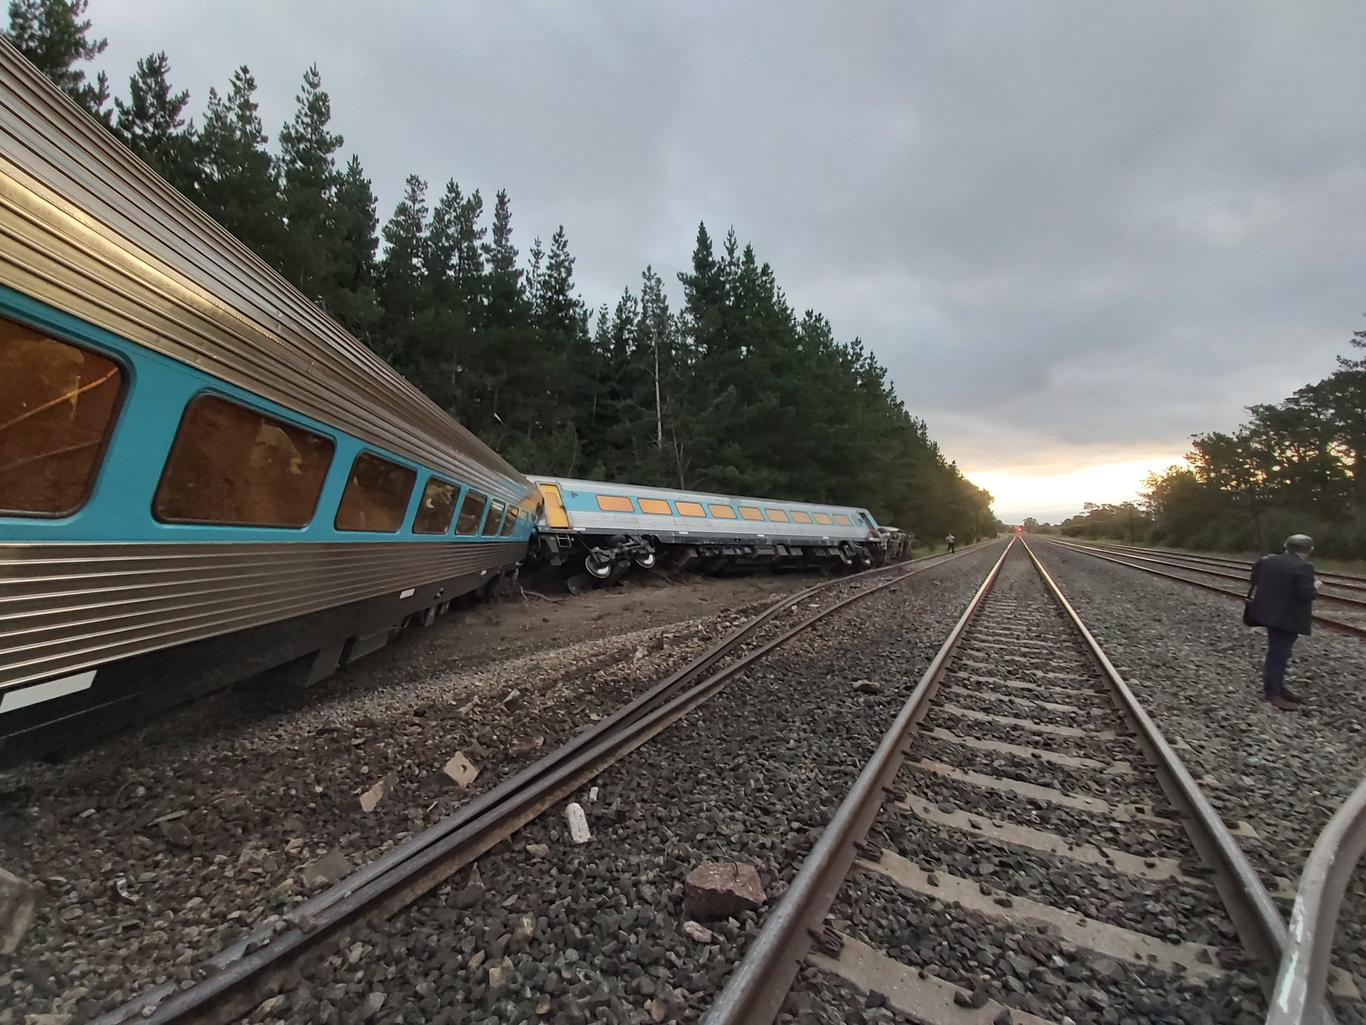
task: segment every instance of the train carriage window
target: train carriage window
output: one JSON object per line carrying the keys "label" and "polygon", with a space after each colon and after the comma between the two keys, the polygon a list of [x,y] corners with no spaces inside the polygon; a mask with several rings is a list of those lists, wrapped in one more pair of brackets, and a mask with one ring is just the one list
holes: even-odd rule
{"label": "train carriage window", "polygon": [[812,521],[811,515],[803,511],[793,511],[791,515],[793,522],[805,524],[810,524]]}
{"label": "train carriage window", "polygon": [[679,515],[686,517],[705,517],[706,513],[700,503],[685,501],[678,501],[675,503]]}
{"label": "train carriage window", "polygon": [[212,394],[200,394],[187,405],[152,502],[155,518],[168,522],[294,528],[306,526],[312,519],[335,450],[332,439]]}
{"label": "train carriage window", "polygon": [[500,535],[506,537],[513,535],[520,520],[521,514],[521,510],[514,508],[510,508],[506,517]]}
{"label": "train carriage window", "polygon": [[597,495],[596,500],[599,509],[603,511],[618,512],[635,512],[630,497],[605,495]]}
{"label": "train carriage window", "polygon": [[767,516],[768,520],[775,522],[789,522],[789,516],[784,510],[771,508],[765,508],[765,512]]}
{"label": "train carriage window", "polygon": [[642,498],[638,499],[641,510],[644,514],[663,515],[672,515],[672,510],[667,500]]}
{"label": "train carriage window", "polygon": [[461,505],[456,527],[456,535],[478,535],[488,500],[486,496],[474,491],[468,491]]}
{"label": "train carriage window", "polygon": [[814,515],[814,519],[817,524],[830,525],[834,522],[830,514],[821,512],[817,512],[812,515]]}
{"label": "train carriage window", "polygon": [[836,524],[843,526],[851,526],[851,521],[849,515],[836,513],[834,517]]}
{"label": "train carriage window", "polygon": [[401,527],[416,478],[415,470],[362,451],[356,458],[340,503],[335,523],[337,530],[394,533]]}
{"label": "train carriage window", "polygon": [[709,504],[708,509],[711,515],[716,518],[727,519],[736,519],[736,513],[734,509],[727,505]]}
{"label": "train carriage window", "polygon": [[758,521],[763,519],[763,515],[760,509],[756,507],[742,505],[739,508],[742,518],[746,520]]}
{"label": "train carriage window", "polygon": [[69,515],[84,504],[93,485],[106,441],[112,430],[123,389],[123,373],[118,364],[90,350],[64,343],[12,322],[0,318],[0,510],[22,514]]}
{"label": "train carriage window", "polygon": [[501,528],[503,516],[507,504],[499,500],[490,503],[488,515],[482,532],[486,536],[498,536]]}
{"label": "train carriage window", "polygon": [[455,484],[433,477],[426,484],[413,524],[413,534],[445,534],[449,528],[455,511],[455,500],[459,489]]}

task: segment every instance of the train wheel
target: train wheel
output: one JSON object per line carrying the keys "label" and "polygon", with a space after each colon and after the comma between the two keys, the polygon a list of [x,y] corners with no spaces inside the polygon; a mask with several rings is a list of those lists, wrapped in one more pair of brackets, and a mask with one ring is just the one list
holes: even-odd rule
{"label": "train wheel", "polygon": [[612,576],[615,566],[615,562],[610,556],[594,551],[585,556],[584,565],[586,572],[596,579],[605,580]]}
{"label": "train wheel", "polygon": [[594,589],[595,583],[593,579],[585,574],[574,574],[567,579],[566,586],[570,594],[576,596],[584,594]]}
{"label": "train wheel", "polygon": [[655,552],[649,552],[645,554],[636,556],[632,559],[637,567],[648,570],[655,567],[657,560]]}

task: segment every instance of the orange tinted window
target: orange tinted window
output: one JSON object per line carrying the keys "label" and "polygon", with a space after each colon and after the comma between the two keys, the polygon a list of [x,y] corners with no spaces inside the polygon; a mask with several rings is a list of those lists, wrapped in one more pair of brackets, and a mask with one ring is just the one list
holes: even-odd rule
{"label": "orange tinted window", "polygon": [[677,501],[676,507],[680,516],[691,517],[705,517],[705,513],[701,504],[693,502],[681,501]]}
{"label": "orange tinted window", "polygon": [[333,442],[328,438],[213,395],[200,395],[188,403],[152,503],[155,516],[163,521],[259,526],[302,527],[311,520],[333,455]]}
{"label": "orange tinted window", "polygon": [[819,524],[830,525],[833,521],[830,514],[818,512],[814,514],[814,521]]}
{"label": "orange tinted window", "polygon": [[763,516],[760,510],[756,507],[746,506],[743,505],[739,507],[741,516],[747,520],[762,520]]}
{"label": "orange tinted window", "polygon": [[736,519],[736,513],[734,509],[728,505],[708,504],[708,510],[713,517],[725,519]]}
{"label": "orange tinted window", "polygon": [[487,497],[477,492],[469,491],[465,496],[460,508],[456,529],[457,535],[473,535],[478,534],[487,504]]}
{"label": "orange tinted window", "polygon": [[775,522],[788,522],[789,518],[787,513],[780,509],[766,508],[765,512],[769,520]]}
{"label": "orange tinted window", "polygon": [[835,514],[834,518],[836,523],[840,525],[847,526],[851,525],[851,521],[848,515],[842,514]]}
{"label": "orange tinted window", "polygon": [[414,521],[413,532],[417,534],[444,534],[450,526],[454,512],[455,499],[459,489],[453,484],[433,477],[426,484]]}
{"label": "orange tinted window", "polygon": [[599,509],[603,511],[630,512],[634,511],[630,498],[621,496],[597,495],[596,500]]}
{"label": "orange tinted window", "polygon": [[362,452],[356,456],[337,514],[335,523],[337,530],[395,532],[402,524],[416,477],[416,471],[367,452]]}
{"label": "orange tinted window", "polygon": [[24,513],[69,514],[85,503],[100,464],[104,443],[111,429],[124,383],[119,365],[93,352],[55,340],[9,321],[0,320],[0,510]]}
{"label": "orange tinted window", "polygon": [[803,511],[792,511],[792,520],[797,523],[810,524],[812,521],[811,515]]}
{"label": "orange tinted window", "polygon": [[642,513],[657,515],[672,515],[672,511],[667,501],[664,500],[643,498],[638,500]]}

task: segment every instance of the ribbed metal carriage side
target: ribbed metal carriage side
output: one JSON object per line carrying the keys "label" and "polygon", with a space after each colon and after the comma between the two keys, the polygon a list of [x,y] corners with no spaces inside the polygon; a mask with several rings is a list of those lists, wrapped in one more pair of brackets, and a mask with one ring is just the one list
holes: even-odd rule
{"label": "ribbed metal carriage side", "polygon": [[107,331],[183,362],[503,498],[534,505],[531,485],[514,468],[412,386],[213,220],[194,207],[48,81],[6,42],[0,39],[0,283]]}

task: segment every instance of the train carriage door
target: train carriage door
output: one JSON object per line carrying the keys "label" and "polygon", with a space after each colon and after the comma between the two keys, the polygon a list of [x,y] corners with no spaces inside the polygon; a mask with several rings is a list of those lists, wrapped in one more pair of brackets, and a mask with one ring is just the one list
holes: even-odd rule
{"label": "train carriage door", "polygon": [[555,484],[545,483],[539,483],[538,487],[545,500],[545,513],[547,525],[552,529],[569,529],[570,523],[562,498],[559,486]]}

